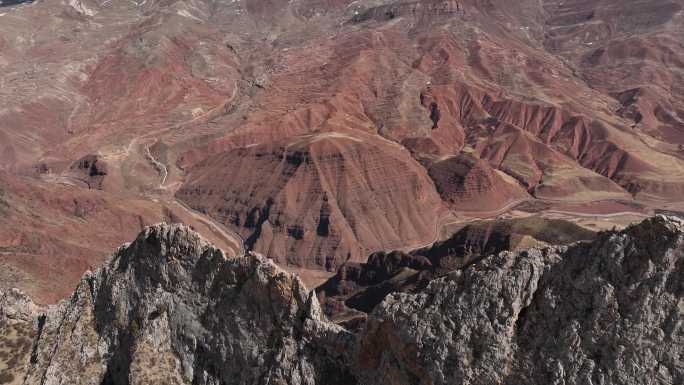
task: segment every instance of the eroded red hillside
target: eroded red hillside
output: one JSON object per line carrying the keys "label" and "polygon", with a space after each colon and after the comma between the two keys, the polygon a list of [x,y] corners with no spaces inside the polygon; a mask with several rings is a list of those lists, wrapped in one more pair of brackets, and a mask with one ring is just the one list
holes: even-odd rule
{"label": "eroded red hillside", "polygon": [[429,174],[434,181],[437,189],[443,200],[450,204],[455,210],[472,212],[485,211],[497,211],[515,202],[519,202],[531,197],[517,181],[504,173],[492,168],[487,161],[463,154],[454,157],[450,157],[436,162],[428,167]]}
{"label": "eroded red hillside", "polygon": [[[56,0],[0,7],[0,168],[5,175],[0,186],[11,199],[4,217],[2,264],[39,287],[48,287],[46,270],[63,277],[51,286],[55,293],[66,293],[90,262],[85,253],[98,256],[139,229],[138,221],[184,221],[238,253],[240,240],[293,268],[332,269],[348,259],[361,262],[370,251],[425,246],[449,220],[468,221],[472,211],[497,212],[511,203],[530,199],[533,207],[579,207],[595,200],[620,212],[616,207],[679,208],[684,188],[684,42],[682,0],[541,0],[375,1],[371,2],[303,0],[295,2],[248,0],[226,2],[192,1],[76,1]],[[86,221],[73,219],[73,200],[93,203]],[[14,246],[33,233],[50,240],[22,251]],[[93,240],[106,233],[106,242]]]}
{"label": "eroded red hillside", "polygon": [[348,260],[359,261],[370,251],[423,244],[435,238],[442,205],[433,183],[423,168],[399,145],[373,136],[356,133],[323,132],[293,138],[287,141],[232,150],[208,159],[189,171],[187,181],[176,195],[190,206],[239,232],[245,240],[246,246],[273,258],[278,262],[331,270]]}

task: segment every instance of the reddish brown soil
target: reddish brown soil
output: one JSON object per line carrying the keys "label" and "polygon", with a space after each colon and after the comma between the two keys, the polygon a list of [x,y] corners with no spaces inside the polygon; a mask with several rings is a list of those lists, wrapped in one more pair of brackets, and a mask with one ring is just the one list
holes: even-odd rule
{"label": "reddish brown soil", "polygon": [[248,247],[269,256],[279,262],[333,270],[346,261],[362,261],[368,252],[424,243],[433,238],[442,206],[434,185],[423,168],[399,145],[361,133],[323,133],[295,137],[288,141],[233,150],[208,159],[189,171],[186,184],[178,192],[176,196],[198,211],[205,213],[242,234]]}
{"label": "reddish brown soil", "polygon": [[508,177],[492,168],[488,162],[484,160],[463,154],[436,162],[429,166],[428,170],[443,200],[449,203],[451,207],[458,211],[494,211],[503,207],[508,203],[530,197],[524,189],[512,178]]}
{"label": "reddish brown soil", "polygon": [[[141,224],[164,219],[186,221],[231,250],[239,249],[230,231],[238,231],[252,247],[296,267],[331,269],[348,259],[361,262],[370,251],[405,248],[433,240],[448,211],[496,210],[512,200],[529,198],[582,212],[581,203],[602,201],[601,214],[624,208],[609,201],[639,202],[653,206],[680,201],[684,193],[684,31],[684,0],[518,0],[451,0],[354,2],[350,0],[279,2],[256,0],[224,2],[186,1],[81,1],[75,2],[44,1],[0,8],[0,186],[8,198],[1,234],[2,263],[19,283],[37,279],[33,293],[54,300],[73,286],[78,273],[137,231]],[[175,197],[208,214],[187,211]]]}
{"label": "reddish brown soil", "polygon": [[556,204],[553,206],[553,210],[572,213],[586,214],[607,215],[619,213],[634,213],[647,214],[650,212],[648,208],[637,203],[632,202],[610,201],[597,201],[578,204]]}
{"label": "reddish brown soil", "polygon": [[132,239],[145,225],[158,222],[162,214],[146,201],[133,198],[124,199],[96,190],[76,189],[69,185],[39,181],[31,178],[11,176],[0,172],[0,228],[0,262],[2,266],[1,281],[3,286],[18,286],[42,302],[52,302],[70,294],[83,271],[92,269],[100,263],[104,257],[126,240]]}

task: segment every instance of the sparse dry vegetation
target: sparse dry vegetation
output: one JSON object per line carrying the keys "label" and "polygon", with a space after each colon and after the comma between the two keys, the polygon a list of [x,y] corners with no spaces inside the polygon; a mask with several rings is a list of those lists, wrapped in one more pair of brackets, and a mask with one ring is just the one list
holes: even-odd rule
{"label": "sparse dry vegetation", "polygon": [[1,321],[0,328],[3,332],[0,336],[0,385],[18,384],[26,367],[31,351],[34,332],[30,323],[26,322],[15,322]]}

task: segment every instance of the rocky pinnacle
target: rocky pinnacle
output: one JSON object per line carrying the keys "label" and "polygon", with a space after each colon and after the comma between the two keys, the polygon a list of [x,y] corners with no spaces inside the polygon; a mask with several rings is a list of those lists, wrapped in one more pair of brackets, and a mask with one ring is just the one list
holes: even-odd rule
{"label": "rocky pinnacle", "polygon": [[595,241],[490,256],[434,280],[421,292],[389,294],[372,312],[365,326],[354,334],[326,320],[315,297],[295,275],[283,271],[265,257],[254,254],[232,259],[182,225],[157,225],[146,228],[135,241],[118,249],[98,271],[85,273],[71,298],[46,309],[38,308],[19,291],[0,292],[0,383],[28,384],[480,384],[684,384],[684,260],[682,256],[684,223],[674,218],[658,216],[618,232],[602,232]]}

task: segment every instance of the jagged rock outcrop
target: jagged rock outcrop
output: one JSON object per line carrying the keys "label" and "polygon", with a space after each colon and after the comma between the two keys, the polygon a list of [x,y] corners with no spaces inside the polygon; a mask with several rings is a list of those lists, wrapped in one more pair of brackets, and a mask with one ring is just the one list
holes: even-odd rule
{"label": "jagged rock outcrop", "polygon": [[92,155],[87,155],[81,158],[70,166],[70,173],[76,178],[82,181],[91,189],[97,189],[102,190],[104,185],[104,180],[108,172],[108,168],[106,162],[102,160],[99,156],[90,154]]}
{"label": "jagged rock outcrop", "polygon": [[611,232],[602,233],[596,241],[572,246],[530,250],[517,253],[505,252],[487,258],[432,282],[425,290],[417,294],[391,294],[376,309],[370,318],[355,358],[362,383],[396,384],[678,384],[684,381],[682,358],[684,343],[684,295],[683,221],[658,216],[619,233]]}
{"label": "jagged rock outcrop", "polygon": [[34,315],[39,310],[28,297],[17,289],[5,290],[0,289],[0,384],[14,384],[20,380],[29,364],[32,342],[35,337]]}
{"label": "jagged rock outcrop", "polygon": [[334,320],[341,320],[346,326],[354,327],[361,318],[365,319],[365,313],[369,313],[391,292],[416,292],[423,289],[433,278],[438,277],[473,263],[481,258],[504,251],[517,251],[547,245],[567,245],[582,241],[594,240],[596,233],[564,220],[547,219],[539,217],[531,217],[518,219],[479,221],[467,225],[445,240],[437,242],[430,246],[409,252],[395,251],[389,253],[381,252],[371,254],[366,263],[346,262],[335,275],[317,288],[319,301],[326,313]]}
{"label": "jagged rock outcrop", "polygon": [[[344,383],[349,376],[344,366],[337,365],[346,334],[340,327],[325,321],[315,296],[310,294],[298,278],[281,270],[266,258],[253,254],[228,260],[224,254],[182,225],[157,225],[145,229],[132,244],[121,247],[100,270],[85,274],[72,297],[41,315],[36,315],[37,334],[30,362],[24,374],[26,384],[291,384]],[[7,313],[3,305],[0,315]]]}
{"label": "jagged rock outcrop", "polygon": [[[684,283],[684,220],[659,216],[619,232],[603,232],[592,242],[497,254],[483,258],[435,280],[418,293],[394,293],[385,298],[355,335],[325,319],[314,293],[309,293],[297,277],[281,270],[266,258],[253,254],[230,259],[184,226],[159,225],[146,228],[132,244],[121,247],[101,269],[85,275],[71,298],[43,312],[17,291],[0,292],[0,322],[4,332],[0,339],[0,383],[55,384],[422,384],[679,384],[684,381]],[[17,342],[18,349],[5,349],[10,339]]]}
{"label": "jagged rock outcrop", "polygon": [[379,252],[371,254],[366,263],[349,262],[344,264],[335,275],[316,288],[319,301],[327,315],[332,319],[352,329],[359,327],[366,315],[390,293],[397,291],[408,291],[424,288],[433,277],[432,265],[429,259],[423,256],[417,256],[398,251],[388,252]]}

